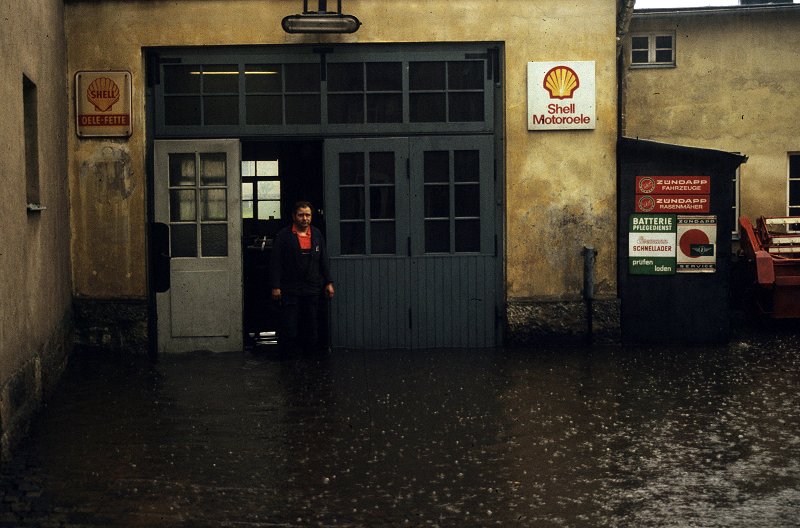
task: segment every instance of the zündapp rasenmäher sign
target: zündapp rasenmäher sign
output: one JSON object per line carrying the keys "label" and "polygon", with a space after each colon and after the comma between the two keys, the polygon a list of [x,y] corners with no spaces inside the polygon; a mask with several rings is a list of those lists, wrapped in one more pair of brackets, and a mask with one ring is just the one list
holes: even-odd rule
{"label": "z\u00fcndapp rasenm\u00e4her sign", "polygon": [[631,214],[629,220],[629,273],[636,275],[667,275],[676,273],[676,240],[677,226],[676,215],[668,214]]}

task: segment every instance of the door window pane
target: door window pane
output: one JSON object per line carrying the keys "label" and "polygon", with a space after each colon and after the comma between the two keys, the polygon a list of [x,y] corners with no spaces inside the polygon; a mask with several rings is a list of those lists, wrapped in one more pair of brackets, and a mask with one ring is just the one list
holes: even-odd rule
{"label": "door window pane", "polygon": [[484,97],[482,92],[478,93],[449,93],[449,122],[471,122],[484,120]]}
{"label": "door window pane", "polygon": [[339,95],[328,95],[328,118],[329,122],[334,124],[353,123],[364,123],[364,94],[341,94]]}
{"label": "door window pane", "polygon": [[204,124],[209,125],[235,125],[239,123],[238,108],[238,96],[208,96],[203,98],[204,120]]}
{"label": "door window pane", "polygon": [[455,220],[455,252],[480,252],[480,220],[476,219],[468,220]]}
{"label": "door window pane", "polygon": [[364,205],[364,190],[361,186],[354,188],[344,188],[340,189],[340,219],[363,219],[365,210]]}
{"label": "door window pane", "polygon": [[321,117],[320,95],[286,95],[286,124],[316,124],[320,123]]}
{"label": "door window pane", "polygon": [[169,154],[169,187],[188,186],[194,186],[196,182],[196,170],[195,155],[190,153],[188,154]]}
{"label": "door window pane", "polygon": [[201,77],[198,66],[172,65],[165,65],[163,69],[164,76],[163,78],[165,94],[200,94],[200,81]]}
{"label": "door window pane", "polygon": [[257,182],[257,200],[280,200],[280,181],[276,180],[262,180]]}
{"label": "door window pane", "polygon": [[253,200],[254,195],[253,194],[253,182],[243,182],[242,185],[242,195],[241,197],[243,201],[249,200]]}
{"label": "door window pane", "polygon": [[425,253],[445,253],[449,252],[450,240],[449,220],[425,220]]}
{"label": "door window pane", "polygon": [[199,96],[166,96],[164,99],[164,120],[166,126],[197,126],[201,125],[201,111],[200,113],[201,99]]}
{"label": "door window pane", "polygon": [[281,218],[280,209],[280,201],[258,201],[258,216],[259,220],[268,220],[272,219],[277,220]]}
{"label": "door window pane", "polygon": [[395,157],[393,152],[372,152],[369,154],[370,174],[370,184],[393,184],[395,180]]}
{"label": "door window pane", "polygon": [[257,169],[256,176],[272,176],[277,177],[279,174],[279,165],[278,160],[261,160],[257,162]]}
{"label": "door window pane", "polygon": [[475,89],[482,90],[484,86],[484,61],[460,61],[458,62],[448,62],[448,87],[451,90],[468,89]]}
{"label": "door window pane", "polygon": [[402,122],[402,94],[367,94],[367,122],[372,123],[398,123]]}
{"label": "door window pane", "polygon": [[265,64],[261,65],[247,64],[245,70],[245,88],[247,93],[282,93],[282,79],[281,66],[276,64]]}
{"label": "door window pane", "polygon": [[254,218],[253,200],[242,201],[242,218],[249,219]]}
{"label": "door window pane", "polygon": [[366,63],[367,85],[367,91],[402,91],[402,63],[398,62],[376,62],[376,63]]}
{"label": "door window pane", "polygon": [[409,97],[410,122],[442,122],[446,121],[446,95],[443,93],[411,93]]}
{"label": "door window pane", "polygon": [[201,245],[203,257],[214,257],[227,256],[228,251],[227,240],[227,224],[201,224]]}
{"label": "door window pane", "polygon": [[410,90],[443,90],[446,88],[445,79],[446,71],[444,62],[411,62],[409,65],[409,86]]}
{"label": "door window pane", "polygon": [[394,187],[387,186],[375,187],[370,187],[370,218],[375,219],[391,219],[395,217],[395,192]]}
{"label": "door window pane", "polygon": [[196,211],[195,190],[178,190],[174,189],[169,191],[170,199],[170,221],[176,222],[196,221]]}
{"label": "door window pane", "polygon": [[339,153],[339,180],[341,185],[360,184],[364,184],[364,153],[358,152],[352,153]]}
{"label": "door window pane", "polygon": [[393,254],[396,252],[395,235],[395,223],[393,222],[371,222],[370,228],[371,230],[371,254]]}
{"label": "door window pane", "polygon": [[226,195],[226,189],[209,189],[200,191],[201,197],[201,202],[202,220],[227,220]]}
{"label": "door window pane", "polygon": [[301,63],[297,64],[284,64],[285,71],[286,85],[286,92],[319,92],[320,88],[320,68],[319,64],[309,63]]}
{"label": "door window pane", "polygon": [[227,184],[226,173],[226,155],[223,153],[204,153],[200,155],[201,167],[201,177],[200,182],[201,186],[224,186]]}
{"label": "door window pane", "polygon": [[246,120],[247,124],[261,125],[278,124],[283,124],[283,96],[249,95],[246,98]]}
{"label": "door window pane", "polygon": [[449,202],[449,186],[443,185],[426,185],[424,192],[424,216],[427,218],[449,218],[449,213],[450,209]]}
{"label": "door window pane", "polygon": [[454,181],[459,182],[478,182],[480,170],[479,155],[479,151],[475,150],[460,150],[454,152]]}
{"label": "door window pane", "polygon": [[424,173],[424,183],[439,182],[449,182],[449,151],[426,151],[424,154],[424,165],[423,169]]}
{"label": "door window pane", "polygon": [[256,161],[241,161],[241,177],[250,177],[255,176],[256,165]]}
{"label": "door window pane", "polygon": [[328,92],[364,91],[364,80],[363,63],[329,63],[327,71]]}
{"label": "door window pane", "polygon": [[466,185],[457,185],[454,190],[455,198],[455,217],[480,217],[480,198],[479,185],[475,184],[468,184]]}
{"label": "door window pane", "polygon": [[342,254],[365,254],[365,226],[364,222],[342,222],[340,225],[340,245]]}
{"label": "door window pane", "polygon": [[238,93],[239,77],[238,65],[203,65],[203,93]]}
{"label": "door window pane", "polygon": [[173,225],[170,225],[171,253],[171,257],[197,257],[196,249],[197,243],[196,224]]}

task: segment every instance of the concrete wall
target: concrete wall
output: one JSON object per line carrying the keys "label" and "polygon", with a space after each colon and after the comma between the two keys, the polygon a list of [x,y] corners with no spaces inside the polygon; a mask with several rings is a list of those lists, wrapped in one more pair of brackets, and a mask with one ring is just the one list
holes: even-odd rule
{"label": "concrete wall", "polygon": [[[123,69],[133,72],[133,136],[126,141],[78,140],[70,124],[69,145],[75,294],[82,299],[142,299],[146,297],[145,241],[146,195],[144,93],[142,47],[346,42],[355,43],[467,41],[501,41],[505,43],[505,130],[499,131],[505,138],[507,296],[510,304],[524,307],[514,313],[512,324],[526,326],[529,319],[541,316],[523,306],[550,302],[577,303],[582,285],[582,247],[589,244],[598,248],[597,295],[612,302],[616,297],[615,244],[616,192],[615,144],[617,128],[615,41],[616,4],[614,0],[567,2],[560,0],[434,0],[394,2],[379,0],[345,0],[344,9],[364,22],[356,34],[344,36],[289,36],[280,29],[281,18],[301,11],[301,0],[265,0],[109,1],[67,0],[68,78],[83,69]],[[597,129],[592,131],[534,132],[527,131],[526,62],[555,60],[596,60],[597,104]],[[108,160],[118,160],[114,178],[99,178],[96,167],[106,170]]]}
{"label": "concrete wall", "polygon": [[676,67],[663,69],[625,69],[625,136],[743,153],[750,158],[740,171],[741,214],[751,216],[781,216],[787,214],[787,196],[788,152],[800,152],[800,80],[797,74],[800,68],[800,6],[723,10],[654,16],[637,14],[632,21],[631,31],[676,31]]}
{"label": "concrete wall", "polygon": [[[3,152],[0,158],[0,179],[3,185],[3,198],[0,202],[0,429],[4,456],[24,432],[32,414],[53,386],[64,366],[70,349],[71,299],[67,163],[67,121],[66,52],[63,25],[63,2],[59,0],[0,0],[0,137]],[[47,209],[40,212],[27,212],[25,136],[23,94],[23,75],[35,85],[38,131],[38,154],[40,202]]]}

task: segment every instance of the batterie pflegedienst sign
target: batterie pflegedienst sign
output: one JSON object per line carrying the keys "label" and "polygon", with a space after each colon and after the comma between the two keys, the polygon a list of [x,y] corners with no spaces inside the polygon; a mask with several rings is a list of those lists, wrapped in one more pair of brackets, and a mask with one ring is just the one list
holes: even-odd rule
{"label": "batterie pflegedienst sign", "polygon": [[631,214],[629,218],[629,243],[628,248],[629,274],[638,275],[670,275],[676,273],[676,240],[677,228],[676,215],[668,214]]}

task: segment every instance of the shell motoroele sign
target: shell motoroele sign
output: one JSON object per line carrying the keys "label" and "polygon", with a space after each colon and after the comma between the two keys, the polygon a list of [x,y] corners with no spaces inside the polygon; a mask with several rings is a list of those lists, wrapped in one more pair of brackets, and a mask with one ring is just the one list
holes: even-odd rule
{"label": "shell motoroele sign", "polygon": [[126,71],[80,71],[75,76],[76,129],[78,137],[127,137],[131,135],[131,74]]}
{"label": "shell motoroele sign", "polygon": [[594,129],[596,117],[595,106],[596,102],[595,85],[595,61],[573,61],[569,62],[528,62],[528,130],[551,130]]}

